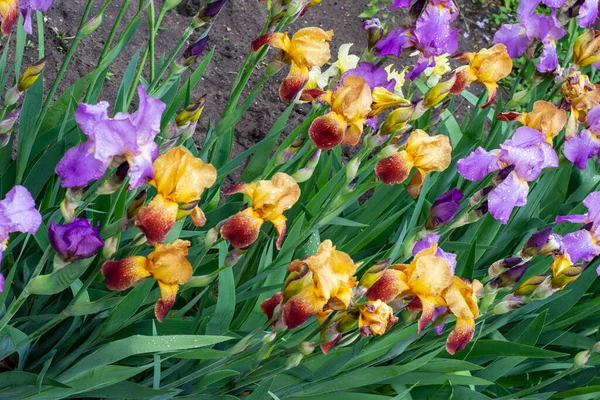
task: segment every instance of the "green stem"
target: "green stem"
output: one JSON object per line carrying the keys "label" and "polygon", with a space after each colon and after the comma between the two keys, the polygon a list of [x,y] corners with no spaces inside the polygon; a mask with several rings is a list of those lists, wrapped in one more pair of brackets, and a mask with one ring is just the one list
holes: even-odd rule
{"label": "green stem", "polygon": [[149,31],[150,31],[148,47],[149,47],[149,78],[150,82],[153,82],[155,77],[155,38],[158,28],[155,24],[155,15],[154,0],[150,0],[150,5],[148,11],[148,17]]}

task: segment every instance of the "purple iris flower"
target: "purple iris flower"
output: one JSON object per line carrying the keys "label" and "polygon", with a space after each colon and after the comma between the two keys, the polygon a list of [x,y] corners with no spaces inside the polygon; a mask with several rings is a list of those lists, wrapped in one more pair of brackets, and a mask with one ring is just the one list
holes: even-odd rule
{"label": "purple iris flower", "polygon": [[57,225],[52,221],[48,231],[49,242],[63,260],[68,261],[73,261],[88,258],[94,255],[103,247],[104,243],[99,233],[98,228],[99,224],[94,228],[86,218],[77,218],[70,223],[62,225]]}
{"label": "purple iris flower", "polygon": [[375,48],[378,50],[381,57],[390,56],[400,57],[403,50],[414,46],[412,39],[412,35],[410,30],[405,28],[396,28],[391,30],[387,36],[376,44]]}
{"label": "purple iris flower", "polygon": [[138,110],[134,114],[122,113],[117,113],[114,118],[109,118],[107,113],[109,105],[106,101],[95,105],[81,104],[75,112],[75,119],[81,129],[87,137],[87,141],[67,151],[65,155],[56,167],[56,172],[61,178],[63,187],[70,187],[84,186],[102,177],[114,159],[128,162],[129,189],[134,189],[144,184],[147,179],[153,178],[154,172],[152,166],[154,160],[158,155],[158,146],[154,141],[155,136],[160,132],[160,123],[162,114],[166,106],[163,102],[155,98],[149,98],[143,86],[138,86],[140,101]]}
{"label": "purple iris flower", "polygon": [[390,9],[403,8],[409,8],[412,0],[392,0],[392,5],[391,3]]}
{"label": "purple iris flower", "polygon": [[526,204],[529,187],[527,183],[536,179],[544,168],[558,167],[558,158],[552,146],[545,142],[545,136],[537,130],[524,126],[517,129],[513,137],[501,145],[501,149],[487,151],[479,147],[467,157],[458,161],[456,170],[466,179],[472,181],[479,181],[491,172],[503,170],[503,179],[488,195],[488,208],[491,215],[496,219],[506,224],[514,207],[520,207]]}
{"label": "purple iris flower", "polygon": [[50,8],[54,1],[55,0],[19,0],[19,8],[23,16],[24,20],[24,28],[27,33],[30,34],[32,33],[32,15],[34,11],[38,11],[45,12]]}
{"label": "purple iris flower", "polygon": [[[430,247],[433,243],[438,244],[441,235],[434,234],[430,234],[415,243],[413,247],[412,254],[414,256],[419,252]],[[450,267],[452,274],[454,274],[456,266],[456,254],[443,251],[438,245],[438,248],[435,255],[439,257],[444,258],[448,263]]]}
{"label": "purple iris flower", "polygon": [[[42,221],[41,215],[35,207],[35,202],[28,190],[24,186],[17,185],[12,188],[0,202],[0,264],[2,260],[2,253],[5,249],[10,233],[17,232],[35,234]],[[0,273],[0,292],[3,291],[4,283],[4,278]]]}
{"label": "purple iris flower", "polygon": [[452,29],[450,25],[457,17],[457,13],[448,8],[439,6],[429,3],[417,20],[413,32],[415,46],[420,50],[424,57],[428,58],[448,53],[452,54],[458,50],[458,42],[457,37],[458,29]]}
{"label": "purple iris flower", "polygon": [[[539,1],[522,1],[519,5],[517,14],[519,22],[516,24],[503,24],[494,36],[494,44],[501,43],[505,45],[511,58],[517,58],[524,54],[528,47],[536,40],[542,41],[543,49],[539,62],[535,65],[537,70],[544,73],[553,71],[558,65],[555,41],[561,39],[567,32],[559,26],[554,8],[551,15],[540,15],[534,14],[535,7],[539,4]],[[544,3],[553,8],[550,4],[557,4],[559,1],[552,1],[548,0]]]}
{"label": "purple iris flower", "polygon": [[372,90],[377,87],[381,87],[393,93],[396,83],[395,79],[388,80],[388,74],[385,69],[368,62],[360,62],[358,66],[345,72],[339,81],[342,82],[346,76],[359,76],[365,79],[366,82]]}
{"label": "purple iris flower", "polygon": [[600,255],[600,244],[597,243],[600,238],[600,192],[591,192],[583,201],[584,206],[589,210],[586,214],[576,214],[564,216],[557,216],[556,223],[568,222],[586,224],[583,228],[577,231],[567,234],[563,238],[563,243],[567,252],[573,263],[575,263],[579,260],[590,261],[596,256]]}
{"label": "purple iris flower", "polygon": [[435,229],[450,221],[456,214],[460,206],[460,202],[464,196],[462,192],[456,188],[454,188],[449,191],[436,198],[430,209],[425,225],[427,229]]}
{"label": "purple iris flower", "polygon": [[597,106],[588,111],[586,118],[586,121],[589,128],[583,130],[576,135],[565,142],[563,152],[566,158],[574,164],[579,169],[585,169],[587,164],[588,159],[600,154],[600,138],[597,136],[600,135],[600,106]]}

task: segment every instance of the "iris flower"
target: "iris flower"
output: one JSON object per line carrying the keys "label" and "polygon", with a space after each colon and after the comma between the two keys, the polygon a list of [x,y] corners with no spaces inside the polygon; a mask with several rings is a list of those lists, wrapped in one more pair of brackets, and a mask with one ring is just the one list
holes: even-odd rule
{"label": "iris flower", "polygon": [[284,55],[284,61],[291,65],[289,73],[280,86],[279,93],[281,99],[292,101],[307,83],[309,76],[309,70],[315,66],[322,67],[331,57],[329,44],[326,42],[331,40],[333,36],[333,31],[325,31],[319,28],[313,27],[299,29],[290,39],[287,33],[269,33],[259,37],[253,41],[251,47],[252,51],[256,51],[264,45],[269,45],[283,51]]}
{"label": "iris flower", "polygon": [[[17,232],[35,234],[42,221],[41,215],[35,207],[35,202],[28,190],[24,186],[17,185],[12,188],[0,202],[0,265],[2,260],[2,254],[6,247],[10,233]],[[0,273],[0,292],[4,291],[4,276]]]}
{"label": "iris flower", "polygon": [[589,262],[595,257],[600,255],[600,245],[598,242],[600,239],[600,192],[591,192],[583,201],[584,206],[589,210],[586,214],[576,214],[565,216],[557,216],[556,223],[567,222],[585,224],[580,230],[564,235],[563,239],[563,243],[571,260],[575,262],[582,260]]}
{"label": "iris flower", "polygon": [[359,318],[358,322],[361,335],[365,337],[371,336],[382,335],[392,327],[398,320],[398,318],[394,316],[394,310],[388,305],[380,300],[373,301],[367,301],[359,306]]}
{"label": "iris flower", "polygon": [[347,76],[343,80],[341,85],[337,86],[333,92],[329,91],[319,96],[318,99],[322,100],[331,106],[331,112],[314,120],[309,129],[309,138],[322,150],[328,150],[339,144],[356,145],[359,141],[363,131],[364,125],[371,111],[372,97],[370,88],[365,79],[359,76]]}
{"label": "iris flower", "polygon": [[103,246],[104,242],[98,231],[99,224],[95,228],[86,218],[77,218],[70,223],[62,225],[57,225],[52,220],[48,232],[48,236],[50,243],[60,257],[65,261],[72,261],[79,260],[91,257],[97,253]]}
{"label": "iris flower", "polygon": [[565,110],[560,109],[550,102],[542,100],[538,100],[534,104],[531,112],[520,113],[514,112],[500,113],[497,118],[503,121],[517,121],[526,126],[537,130],[541,132],[545,135],[547,144],[552,145],[554,139],[566,125],[567,119]]}
{"label": "iris flower", "polygon": [[134,189],[144,184],[147,179],[152,179],[154,172],[151,164],[158,155],[158,146],[154,141],[155,136],[160,132],[160,123],[162,114],[166,106],[163,102],[155,98],[149,98],[144,87],[139,85],[138,90],[140,101],[138,110],[132,114],[117,113],[113,119],[108,117],[108,102],[101,102],[95,105],[87,104],[80,104],[75,113],[76,122],[89,140],[68,150],[56,167],[56,172],[61,178],[61,185],[68,188],[84,186],[102,177],[113,161],[124,161],[128,163],[129,188]]}
{"label": "iris flower", "polygon": [[[27,33],[32,34],[32,15],[34,11],[38,11],[45,12],[53,5],[54,0],[19,0],[18,3],[19,8],[24,18],[24,28]],[[3,2],[10,2],[10,0],[6,0]]]}
{"label": "iris flower", "polygon": [[306,85],[306,89],[313,89],[317,87],[323,90],[329,83],[330,79],[343,75],[348,71],[357,67],[360,58],[357,56],[349,53],[353,44],[351,43],[341,45],[338,51],[338,59],[328,69],[321,73],[321,69],[320,66],[314,66],[309,72],[309,80]]}
{"label": "iris flower", "polygon": [[10,35],[11,30],[13,25],[16,21],[18,17],[19,7],[19,0],[2,0],[0,3],[0,17],[2,21],[1,26],[2,33],[7,36]]}
{"label": "iris flower", "polygon": [[216,169],[210,164],[205,163],[200,159],[195,157],[187,150],[182,147],[175,147],[157,158],[154,162],[154,179],[148,183],[156,188],[158,193],[149,204],[141,209],[137,215],[136,225],[146,235],[148,242],[153,245],[164,240],[177,220],[191,214],[193,223],[197,226],[203,226],[206,221],[204,214],[197,205],[204,190],[210,187],[215,183],[217,176]]}
{"label": "iris flower", "polygon": [[118,261],[108,261],[103,264],[102,270],[107,288],[111,290],[122,291],[127,289],[146,278],[150,277],[158,282],[161,296],[155,305],[155,315],[158,321],[162,322],[164,317],[175,301],[179,286],[189,281],[193,272],[192,267],[186,257],[191,242],[178,239],[174,243],[156,245],[154,250],[147,257],[139,256],[131,256]]}
{"label": "iris flower", "polygon": [[492,172],[502,170],[499,176],[502,180],[488,195],[488,206],[490,214],[496,219],[506,224],[514,207],[521,207],[526,204],[529,187],[527,183],[537,179],[543,169],[558,167],[558,158],[552,146],[547,143],[545,135],[534,129],[525,126],[517,129],[513,137],[500,146],[498,150],[487,151],[480,147],[466,157],[457,162],[457,170],[464,178],[473,181],[479,181]]}
{"label": "iris flower", "polygon": [[573,71],[562,85],[561,90],[564,97],[563,102],[563,106],[570,109],[565,136],[567,140],[574,136],[578,132],[578,123],[586,124],[587,112],[600,104],[600,85],[591,83],[588,76],[578,71]]}
{"label": "iris flower", "polygon": [[410,173],[413,167],[418,168],[408,185],[408,191],[411,196],[416,197],[420,191],[422,185],[427,174],[433,171],[440,172],[444,170],[450,165],[452,148],[448,137],[444,135],[440,135],[430,136],[425,132],[421,130],[415,130],[411,134],[402,151],[396,153],[377,162],[375,169],[375,173],[382,182],[387,185],[392,185],[404,182]]}
{"label": "iris flower", "polygon": [[[349,255],[336,249],[329,239],[320,244],[316,254],[301,260],[296,260],[289,265],[288,269],[290,273],[285,282],[283,294],[278,293],[263,303],[263,310],[273,309],[273,303],[282,302],[282,319],[289,330],[301,325],[312,316],[318,315],[323,316],[332,310],[344,310],[351,304],[352,290],[356,282],[354,275],[358,265],[354,263]],[[271,303],[267,308],[267,301]]]}
{"label": "iris flower", "polygon": [[284,173],[278,172],[269,180],[262,180],[257,183],[241,183],[232,187],[223,194],[227,195],[242,193],[250,198],[252,205],[244,210],[228,218],[220,230],[222,236],[231,243],[233,247],[242,249],[250,246],[258,237],[262,224],[267,221],[271,222],[276,228],[278,235],[276,246],[280,250],[286,230],[286,217],[282,214],[294,205],[300,197],[300,189],[296,181],[290,176]]}

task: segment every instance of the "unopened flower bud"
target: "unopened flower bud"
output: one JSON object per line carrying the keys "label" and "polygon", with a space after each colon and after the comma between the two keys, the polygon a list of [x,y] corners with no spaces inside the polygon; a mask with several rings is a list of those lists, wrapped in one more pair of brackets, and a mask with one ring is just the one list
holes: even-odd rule
{"label": "unopened flower bud", "polygon": [[87,22],[85,26],[83,28],[81,32],[82,37],[86,37],[90,35],[98,29],[101,25],[103,21],[104,17],[104,13],[101,13]]}
{"label": "unopened flower bud", "polygon": [[574,368],[580,368],[584,367],[587,363],[591,354],[592,353],[588,350],[589,351],[582,351],[576,354],[573,365]]}
{"label": "unopened flower bud", "polygon": [[314,172],[315,168],[318,163],[321,154],[321,150],[317,149],[310,158],[307,162],[305,167],[302,168],[291,176],[299,183],[307,181],[311,177]]}
{"label": "unopened flower bud", "polygon": [[384,135],[397,134],[411,119],[416,108],[415,104],[401,104],[395,109],[389,113],[385,121],[381,127],[379,134]]}
{"label": "unopened flower bud", "polygon": [[502,274],[508,269],[515,267],[523,262],[522,258],[518,257],[509,257],[497,261],[492,264],[488,269],[488,275],[490,278],[494,278]]}
{"label": "unopened flower bud", "polygon": [[275,161],[276,165],[280,165],[285,163],[291,159],[297,152],[302,146],[304,142],[304,139],[298,139],[289,146],[284,150],[282,151],[276,156]]}
{"label": "unopened flower bud", "polygon": [[547,274],[540,274],[531,277],[524,282],[519,285],[514,292],[515,295],[521,296],[526,295],[531,293],[550,278]]}
{"label": "unopened flower bud", "polygon": [[17,111],[13,111],[6,115],[4,119],[0,123],[0,134],[6,134],[12,131],[13,128],[15,124],[19,117],[19,112]]}
{"label": "unopened flower bud", "polygon": [[216,227],[214,227],[208,231],[205,237],[205,249],[211,249],[214,244],[218,238],[219,236],[219,229]]}
{"label": "unopened flower bud", "polygon": [[456,74],[452,74],[449,78],[443,81],[438,83],[429,90],[425,95],[423,102],[423,106],[428,109],[434,107],[438,104],[445,100],[448,95],[450,95],[454,85],[455,85],[457,78]]}
{"label": "unopened flower bud", "polygon": [[261,340],[263,344],[265,344],[273,342],[276,338],[276,332],[272,332],[274,331],[267,333]]}
{"label": "unopened flower bud", "polygon": [[30,88],[37,80],[43,71],[46,65],[46,59],[44,58],[29,66],[26,70],[20,77],[17,85],[17,89],[21,92],[23,92]]}
{"label": "unopened flower bud", "polygon": [[291,0],[288,4],[286,12],[286,14],[289,18],[293,18],[295,17],[302,12],[305,6],[306,1],[304,0]]}
{"label": "unopened flower bud", "polygon": [[378,153],[377,157],[381,159],[389,157],[397,153],[399,149],[400,148],[396,145],[391,144],[385,147]]}
{"label": "unopened flower bud", "polygon": [[298,350],[302,355],[306,356],[312,354],[316,346],[317,345],[313,342],[306,341],[302,343],[298,346]]}
{"label": "unopened flower bud", "polygon": [[575,40],[573,47],[573,63],[581,68],[595,63],[600,61],[600,31],[598,30],[590,29],[586,31]]}
{"label": "unopened flower bud", "polygon": [[529,262],[523,262],[525,263],[515,265],[511,267],[505,272],[499,275],[495,280],[489,284],[498,288],[512,288],[522,277],[528,268]]}
{"label": "unopened flower bud", "polygon": [[21,93],[18,89],[18,88],[17,84],[6,91],[4,98],[4,106],[7,107],[11,106],[17,103],[21,97]]}
{"label": "unopened flower bud", "polygon": [[348,181],[352,181],[356,176],[359,168],[360,166],[360,160],[359,158],[355,158],[349,162],[348,163],[346,167],[346,178]]}
{"label": "unopened flower bud", "polygon": [[383,37],[384,29],[380,22],[378,18],[370,18],[372,19],[367,19],[363,21],[362,25],[362,29],[366,31],[367,37],[368,49],[371,50],[381,39]]}
{"label": "unopened flower bud", "polygon": [[498,304],[492,310],[493,314],[498,315],[504,314],[515,309],[519,308],[524,305],[522,298],[518,296],[508,295]]}
{"label": "unopened flower bud", "polygon": [[299,366],[304,356],[300,353],[296,353],[292,355],[286,360],[286,362],[284,368],[287,370]]}
{"label": "unopened flower bud", "polygon": [[594,353],[600,353],[600,342],[598,342],[592,347],[591,352]]}
{"label": "unopened flower bud", "polygon": [[176,125],[179,127],[192,123],[196,123],[199,119],[203,111],[205,105],[205,101],[206,95],[202,95],[197,101],[191,104],[185,108],[182,112],[178,114],[175,120]]}
{"label": "unopened flower bud", "polygon": [[424,227],[429,230],[436,229],[445,224],[454,218],[460,207],[460,202],[464,196],[462,192],[459,189],[455,188],[447,192],[436,198],[430,210]]}
{"label": "unopened flower bud", "polygon": [[64,220],[68,223],[73,221],[75,218],[75,211],[77,207],[77,204],[75,203],[68,202],[66,198],[60,203],[60,210]]}
{"label": "unopened flower bud", "polygon": [[110,259],[116,251],[118,246],[118,238],[117,236],[113,236],[106,239],[105,238],[104,245],[102,251],[102,256],[106,259]]}
{"label": "unopened flower bud", "polygon": [[184,65],[188,66],[192,64],[195,60],[204,50],[207,47],[209,38],[208,39],[208,35],[202,37],[192,44],[187,47],[182,56],[186,59]]}
{"label": "unopened flower bud", "polygon": [[228,0],[217,0],[209,3],[200,10],[196,18],[204,22],[208,22],[213,18],[218,15],[222,8]]}
{"label": "unopened flower bud", "polygon": [[234,249],[230,251],[226,257],[224,265],[224,267],[229,268],[236,264],[245,252],[245,250],[238,249],[234,248]]}
{"label": "unopened flower bud", "polygon": [[11,135],[8,133],[4,133],[6,134],[0,134],[0,149],[4,147],[9,143]]}

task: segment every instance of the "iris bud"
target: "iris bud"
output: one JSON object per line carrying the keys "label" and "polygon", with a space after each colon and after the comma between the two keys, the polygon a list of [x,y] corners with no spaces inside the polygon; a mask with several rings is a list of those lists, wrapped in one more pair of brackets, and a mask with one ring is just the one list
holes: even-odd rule
{"label": "iris bud", "polygon": [[362,29],[366,31],[367,37],[368,49],[370,50],[380,41],[383,36],[384,30],[378,18],[370,18],[372,19],[367,19],[363,21],[362,25]]}
{"label": "iris bud", "polygon": [[31,87],[37,80],[43,71],[46,65],[46,58],[40,60],[28,67],[24,73],[20,77],[17,85],[17,89],[21,92],[23,92]]}

